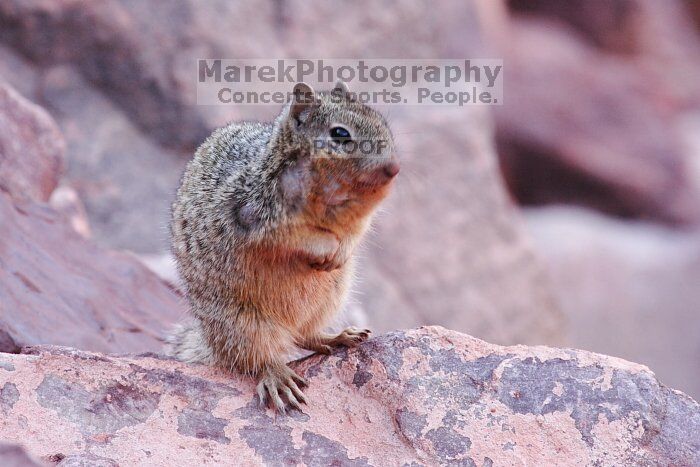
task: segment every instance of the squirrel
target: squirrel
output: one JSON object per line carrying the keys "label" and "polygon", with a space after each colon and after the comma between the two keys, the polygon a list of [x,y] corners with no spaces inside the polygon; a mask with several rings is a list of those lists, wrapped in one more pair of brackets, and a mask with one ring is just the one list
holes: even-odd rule
{"label": "squirrel", "polygon": [[302,391],[309,383],[286,365],[289,354],[298,348],[328,355],[335,346],[355,346],[369,338],[370,330],[350,327],[335,336],[323,330],[345,299],[353,271],[353,253],[367,230],[380,201],[385,198],[400,167],[394,151],[393,136],[382,114],[359,101],[340,80],[330,92],[316,93],[307,83],[296,83],[288,103],[272,123],[235,122],[214,131],[198,149],[186,168],[172,208],[171,233],[173,251],[194,319],[178,325],[167,339],[166,352],[180,361],[209,364],[258,378],[257,391],[260,402],[284,414],[288,406],[301,410],[300,403],[307,403]]}

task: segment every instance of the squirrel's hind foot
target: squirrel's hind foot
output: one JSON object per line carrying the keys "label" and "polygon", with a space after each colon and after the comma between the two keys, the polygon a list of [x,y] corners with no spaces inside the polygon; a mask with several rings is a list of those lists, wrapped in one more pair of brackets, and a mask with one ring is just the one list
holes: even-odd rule
{"label": "squirrel's hind foot", "polygon": [[[265,406],[269,403],[279,414],[286,414],[286,404],[302,412],[301,404],[307,404],[306,399],[300,388],[308,386],[307,380],[298,375],[286,365],[282,365],[266,369],[263,374],[257,386],[257,392],[261,405]],[[288,402],[284,402],[283,398]]]}

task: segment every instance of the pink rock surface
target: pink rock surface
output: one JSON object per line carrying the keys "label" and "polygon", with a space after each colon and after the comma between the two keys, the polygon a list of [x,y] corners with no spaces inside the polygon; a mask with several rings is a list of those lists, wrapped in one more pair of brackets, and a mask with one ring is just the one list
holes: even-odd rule
{"label": "pink rock surface", "polygon": [[678,91],[684,86],[661,82],[659,68],[660,60],[645,65],[632,61],[622,61],[601,53],[563,28],[549,21],[514,20],[508,37],[512,45],[506,55],[509,66],[507,101],[496,112],[498,149],[506,179],[516,198],[523,204],[570,203],[588,206],[617,216],[648,219],[674,224],[691,224],[700,220],[699,195],[691,170],[693,161],[680,140],[677,125],[685,108],[690,106],[689,98]]}
{"label": "pink rock surface", "polygon": [[507,181],[516,198],[523,204],[569,203],[587,206],[618,216],[687,225],[700,222],[700,197],[695,166],[695,151],[682,138],[687,126],[697,133],[697,114],[700,107],[700,35],[693,27],[687,6],[695,2],[640,0],[573,1],[563,2],[544,0],[508,0],[514,14],[497,27],[507,70],[506,98],[504,105],[496,110],[498,147]]}
{"label": "pink rock surface", "polygon": [[62,173],[63,163],[64,140],[56,124],[44,109],[28,101],[12,88],[0,80],[0,187],[18,196],[26,197],[41,201],[47,201],[58,182]]}
{"label": "pink rock surface", "polygon": [[103,250],[86,240],[69,225],[64,217],[46,205],[14,199],[0,190],[0,313],[0,329],[9,340],[2,345],[2,351],[13,351],[17,346],[45,343],[68,345],[91,350],[114,352],[134,352],[159,349],[163,329],[183,315],[184,309],[181,297],[136,259],[125,254]]}
{"label": "pink rock surface", "polygon": [[[75,346],[85,349],[109,352],[136,352],[160,349],[160,336],[168,324],[176,321],[184,312],[182,298],[136,259],[122,253],[105,251],[83,238],[57,213],[47,206],[30,202],[14,201],[5,193],[0,192],[0,265],[0,330],[8,334],[17,346],[44,343]],[[2,350],[10,352],[14,346],[7,344]]]}
{"label": "pink rock surface", "polygon": [[435,326],[376,337],[356,349],[340,350],[330,356],[312,356],[291,365],[310,380],[306,412],[277,417],[258,406],[253,381],[202,366],[189,366],[153,355],[117,357],[55,347],[28,348],[26,354],[0,356],[0,408],[3,412],[0,439],[21,445],[36,458],[115,465],[201,465],[206,464],[287,465],[697,465],[700,460],[700,405],[685,395],[661,385],[646,367],[589,352],[541,347],[501,347]]}
{"label": "pink rock surface", "polygon": [[55,124],[44,110],[28,102],[9,87],[0,84],[0,351],[13,352],[28,344],[58,344],[105,352],[134,352],[160,349],[163,330],[184,314],[184,303],[180,296],[136,259],[124,254],[103,250],[84,238],[90,232],[79,201],[74,193],[69,203],[57,196],[52,199],[60,212],[42,202],[49,200],[61,174],[63,139]]}

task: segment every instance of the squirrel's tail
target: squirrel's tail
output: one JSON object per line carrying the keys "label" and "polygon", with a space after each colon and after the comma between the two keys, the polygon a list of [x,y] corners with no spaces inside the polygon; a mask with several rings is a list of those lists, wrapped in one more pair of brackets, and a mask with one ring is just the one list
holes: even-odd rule
{"label": "squirrel's tail", "polygon": [[202,363],[212,365],[214,361],[213,355],[205,337],[198,319],[193,319],[176,325],[172,332],[166,337],[165,353],[181,361],[189,363]]}

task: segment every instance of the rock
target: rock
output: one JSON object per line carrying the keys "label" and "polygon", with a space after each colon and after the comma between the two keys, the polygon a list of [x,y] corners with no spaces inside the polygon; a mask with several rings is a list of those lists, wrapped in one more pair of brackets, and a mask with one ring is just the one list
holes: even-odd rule
{"label": "rock", "polygon": [[[422,58],[453,58],[460,59],[473,56],[487,46],[482,36],[482,26],[480,22],[481,5],[479,0],[445,0],[437,4],[428,0],[419,0],[408,3],[395,0],[389,0],[380,7],[373,0],[359,0],[351,10],[340,0],[314,3],[302,0],[291,0],[279,3],[274,10],[284,20],[278,25],[279,38],[288,56],[388,58],[387,57],[411,59]],[[344,21],[334,25],[334,40],[328,40],[325,32],[327,19],[342,12]]]}
{"label": "rock", "polygon": [[108,352],[139,352],[159,349],[164,328],[177,321],[184,312],[184,305],[180,296],[170,288],[136,259],[125,254],[103,250],[86,240],[69,225],[62,216],[47,206],[13,199],[0,191],[0,236],[3,240],[0,249],[0,327],[10,338],[2,351],[12,351],[15,346],[44,343],[75,346],[80,348]]}
{"label": "rock", "polygon": [[[196,113],[186,111],[183,97],[177,90],[184,85],[176,71],[196,58],[218,53],[207,47],[203,48],[197,46],[207,31],[187,21],[198,11],[181,2],[158,6],[145,2],[111,1],[86,3],[72,0],[57,1],[39,1],[30,2],[4,2],[0,7],[0,40],[8,43],[39,64],[73,63],[88,79],[129,110],[132,118],[155,135],[161,141],[172,145],[189,144],[205,137],[207,133],[204,123]],[[200,10],[215,12],[215,8]],[[177,30],[181,35],[172,35]],[[153,21],[160,17],[164,21]]]}
{"label": "rock", "polygon": [[[694,160],[680,140],[677,125],[684,114],[700,107],[700,100],[693,100],[689,80],[680,80],[678,85],[668,83],[668,76],[687,76],[679,67],[658,68],[661,61],[625,61],[603,54],[577,39],[571,32],[552,23],[515,18],[508,34],[512,47],[506,55],[509,66],[507,92],[504,105],[496,109],[497,143],[504,174],[512,193],[521,204],[571,203],[594,208],[616,216],[646,219],[674,224],[692,224],[700,221],[699,190],[690,169]],[[696,96],[700,96],[700,89],[695,84]]]}
{"label": "rock", "polygon": [[688,1],[686,3],[689,8],[694,22],[697,29],[700,31],[700,3]]}
{"label": "rock", "polygon": [[77,192],[69,186],[65,185],[57,188],[51,195],[49,202],[50,206],[62,215],[66,219],[76,232],[85,238],[89,238],[92,236],[90,227],[85,208]]}
{"label": "rock", "polygon": [[[379,9],[369,0],[356,3],[351,10],[341,1],[312,4],[303,1],[267,2],[214,0],[205,5],[195,0],[182,0],[165,4],[127,0],[108,0],[97,2],[38,0],[34,1],[6,0],[0,6],[0,40],[42,66],[68,64],[125,110],[128,116],[162,144],[172,148],[192,149],[200,144],[217,122],[243,116],[239,108],[196,106],[193,66],[201,58],[275,57],[369,57],[452,57],[461,58],[478,43],[478,20],[473,2],[445,1],[438,10],[429,0],[409,3],[391,1]],[[328,40],[327,19],[343,11],[343,21],[334,25],[333,40]]]}
{"label": "rock", "polygon": [[610,357],[580,351],[538,347],[501,347],[441,328],[431,327],[379,336],[353,350],[339,350],[330,356],[312,356],[291,365],[310,380],[304,412],[276,417],[258,405],[253,381],[202,366],[189,366],[153,355],[116,357],[56,347],[29,348],[26,354],[0,356],[0,382],[4,419],[0,434],[7,442],[20,443],[34,456],[60,458],[104,465],[168,465],[236,462],[240,464],[376,465],[563,465],[697,465],[700,460],[700,406],[686,395],[663,386],[646,367]]}
{"label": "rock", "polygon": [[87,81],[71,67],[61,66],[40,69],[6,47],[0,46],[0,75],[29,98],[44,105],[54,116],[64,135],[66,142],[67,167],[62,180],[63,188],[74,190],[84,206],[94,241],[104,247],[129,250],[139,253],[160,253],[169,249],[167,226],[170,207],[179,179],[190,154],[184,154],[164,148],[157,144],[136,125],[123,110]]}
{"label": "rock", "polygon": [[[167,226],[170,206],[181,174],[188,159],[191,155],[169,150],[157,144],[128,118],[122,109],[89,83],[72,68],[63,65],[41,70],[7,48],[0,46],[0,75],[34,101],[42,103],[54,116],[65,136],[67,165],[63,178],[61,190],[73,190],[84,207],[93,240],[104,247],[129,250],[141,254],[158,254],[169,249]],[[71,215],[71,222],[79,222],[79,216]]]}
{"label": "rock", "polygon": [[[700,86],[695,78],[700,72],[700,32],[693,26],[692,13],[697,3],[684,0],[670,0],[663,2],[652,0],[622,0],[555,2],[548,0],[509,0],[518,19],[521,12],[530,12],[525,17],[546,19],[543,25],[544,30],[552,26],[548,22],[552,20],[562,26],[566,25],[574,27],[570,31],[582,32],[587,29],[589,33],[577,37],[592,45],[598,45],[602,49],[595,51],[625,66],[620,69],[620,73],[639,74],[645,86],[654,88],[651,92],[657,108],[672,114],[671,119],[686,112],[696,113],[700,104]],[[610,55],[610,52],[625,52],[624,55]]]}
{"label": "rock", "polygon": [[185,290],[177,270],[177,266],[175,259],[171,253],[166,254],[154,255],[138,255],[138,259],[146,266],[168,284],[175,289],[180,290],[183,294]]}
{"label": "rock", "polygon": [[651,367],[662,380],[696,398],[700,398],[700,347],[697,340],[700,335],[700,317],[696,311],[700,299],[700,235],[696,232],[675,231],[668,228],[641,222],[623,222],[581,209],[558,207],[527,209],[526,220],[540,257],[545,260],[557,299],[567,317],[566,340],[571,345],[640,362]]}
{"label": "rock", "polygon": [[507,0],[508,7],[516,13],[556,18],[571,26],[588,41],[603,49],[626,53],[636,52],[639,42],[641,9],[640,0],[571,0],[564,2],[553,0]]}
{"label": "rock", "polygon": [[84,203],[90,220],[94,238],[101,246],[143,253],[167,251],[169,247],[167,224],[169,218],[170,206],[189,155],[185,155],[163,148],[142,132],[118,106],[91,87],[79,74],[67,67],[54,67],[46,71],[41,78],[41,99],[57,116],[57,120],[66,136],[69,165],[62,183],[73,188]]}
{"label": "rock", "polygon": [[28,456],[24,449],[21,446],[4,443],[0,443],[0,463],[5,467],[42,467],[42,465],[36,462]]}
{"label": "rock", "polygon": [[392,118],[395,133],[409,138],[398,138],[402,170],[392,194],[378,217],[374,234],[358,255],[363,259],[357,285],[360,300],[369,317],[369,321],[381,331],[424,324],[437,324],[502,344],[521,343],[558,343],[563,330],[563,322],[542,267],[537,260],[524,230],[522,220],[509,199],[501,181],[491,140],[491,126],[486,113],[470,108],[433,110],[423,107],[420,112],[401,114]]}
{"label": "rock", "polygon": [[[660,2],[653,0],[572,0],[565,2],[553,0],[506,0],[508,8],[517,15],[550,19],[567,25],[584,40],[604,51],[624,55],[626,59],[637,59],[645,55],[666,55],[666,59],[673,55],[686,55],[689,60],[698,64],[697,58],[687,54],[694,49],[696,53],[700,46],[697,31],[693,31],[693,18],[700,10],[695,0],[671,0]],[[667,72],[664,61],[654,64],[659,72]],[[674,68],[680,64],[675,63]]]}
{"label": "rock", "polygon": [[[0,91],[4,103],[0,107],[0,120],[5,123],[0,131],[1,160],[0,173],[0,239],[0,351],[15,352],[23,345],[47,343],[74,346],[91,350],[110,352],[134,352],[160,349],[163,329],[175,322],[184,312],[182,298],[136,259],[124,254],[103,250],[85,239],[87,224],[80,214],[80,203],[73,193],[71,203],[62,202],[60,192],[51,196],[60,174],[55,166],[62,153],[62,135],[43,110],[25,101],[10,88],[3,86]],[[41,202],[52,197],[53,204],[66,209],[59,212]]]}
{"label": "rock", "polygon": [[[57,126],[45,110],[29,102],[4,82],[0,81],[0,187],[16,196],[21,196],[40,201],[46,201],[58,183],[63,167],[64,140]],[[35,157],[26,157],[30,151]]]}

